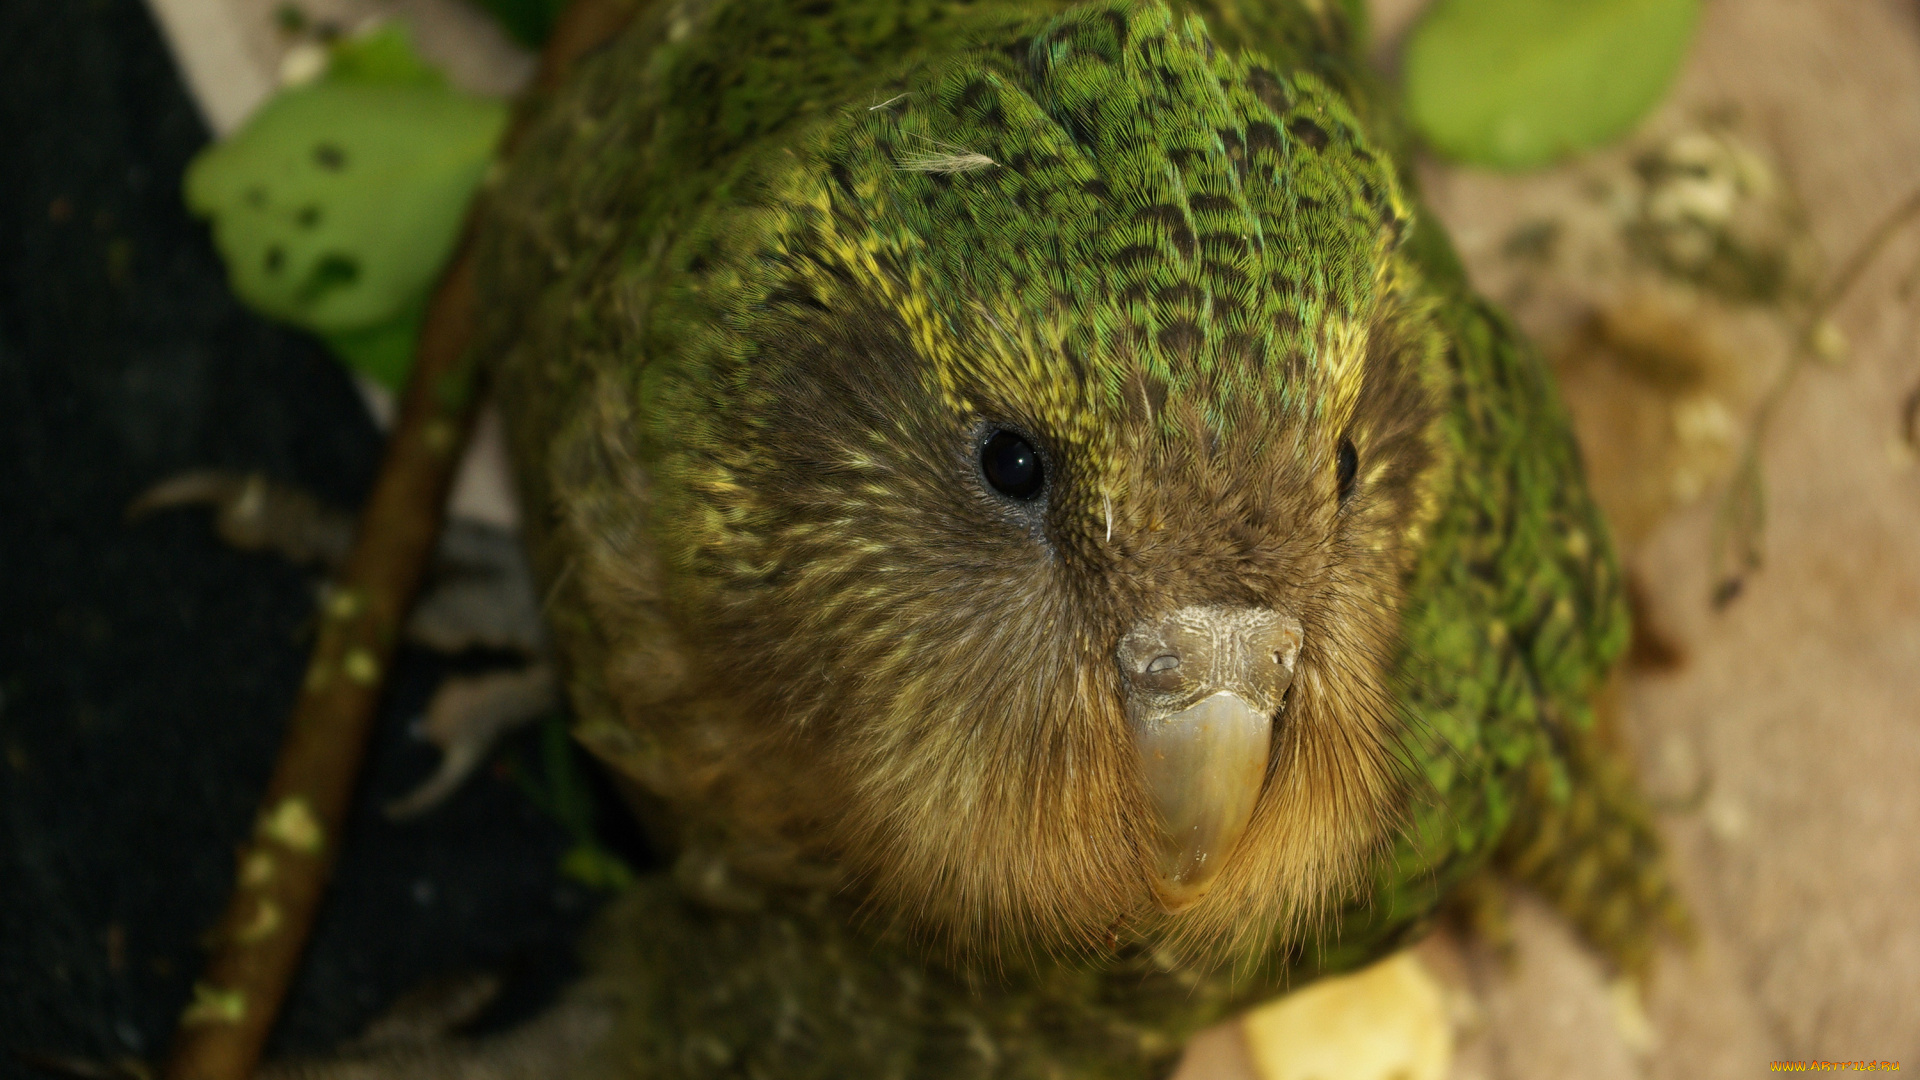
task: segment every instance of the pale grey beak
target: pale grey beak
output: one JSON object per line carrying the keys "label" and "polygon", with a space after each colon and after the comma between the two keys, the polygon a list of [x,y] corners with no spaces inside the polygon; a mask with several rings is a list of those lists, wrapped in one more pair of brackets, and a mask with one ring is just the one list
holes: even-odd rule
{"label": "pale grey beak", "polygon": [[1141,762],[1143,787],[1159,818],[1160,834],[1150,839],[1149,879],[1160,905],[1171,914],[1187,909],[1206,893],[1245,832],[1265,783],[1275,720],[1291,681],[1302,635],[1297,621],[1268,610],[1189,607],[1139,625],[1123,639],[1115,655],[1126,681],[1128,719]]}
{"label": "pale grey beak", "polygon": [[1147,787],[1159,812],[1163,831],[1153,878],[1160,904],[1171,913],[1185,909],[1200,898],[1244,831],[1264,782],[1271,739],[1271,714],[1261,713],[1236,694],[1222,691],[1167,716],[1138,723],[1134,729]]}

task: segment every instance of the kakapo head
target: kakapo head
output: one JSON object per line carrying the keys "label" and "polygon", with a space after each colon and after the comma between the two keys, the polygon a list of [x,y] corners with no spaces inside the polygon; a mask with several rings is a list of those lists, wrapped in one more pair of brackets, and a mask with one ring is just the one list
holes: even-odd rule
{"label": "kakapo head", "polygon": [[886,100],[844,111],[811,135],[764,155],[755,194],[688,231],[667,258],[674,287],[647,315],[653,354],[634,390],[638,456],[649,476],[647,530],[678,676],[629,711],[686,764],[674,784],[683,808],[836,866],[869,909],[959,943],[1100,946],[1120,928],[1219,950],[1293,931],[1353,884],[1394,814],[1398,722],[1391,676],[1410,562],[1430,515],[1438,440],[1437,337],[1415,273],[1398,249],[1411,221],[1393,170],[1342,97],[1313,75],[1214,47],[1203,24],[1150,4],[1087,7],[907,75]]}

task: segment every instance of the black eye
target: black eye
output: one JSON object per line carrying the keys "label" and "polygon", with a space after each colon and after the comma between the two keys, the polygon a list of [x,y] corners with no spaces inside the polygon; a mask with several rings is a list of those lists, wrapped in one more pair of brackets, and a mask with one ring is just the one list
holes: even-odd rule
{"label": "black eye", "polygon": [[984,477],[995,491],[1018,500],[1031,500],[1040,493],[1044,485],[1044,468],[1038,452],[1027,440],[1011,431],[1000,429],[987,438],[980,450],[980,464]]}
{"label": "black eye", "polygon": [[1344,503],[1351,497],[1357,474],[1358,464],[1357,452],[1350,439],[1342,438],[1337,451],[1336,473],[1339,502]]}

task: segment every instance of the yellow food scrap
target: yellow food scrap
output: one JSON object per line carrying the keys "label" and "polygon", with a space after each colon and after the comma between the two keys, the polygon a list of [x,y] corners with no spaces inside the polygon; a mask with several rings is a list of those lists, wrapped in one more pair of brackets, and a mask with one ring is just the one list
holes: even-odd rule
{"label": "yellow food scrap", "polygon": [[1353,974],[1326,979],[1248,1014],[1241,1023],[1249,1052],[1261,1080],[1443,1080],[1449,1073],[1454,1039],[1442,989],[1425,967],[1409,953],[1403,952]]}

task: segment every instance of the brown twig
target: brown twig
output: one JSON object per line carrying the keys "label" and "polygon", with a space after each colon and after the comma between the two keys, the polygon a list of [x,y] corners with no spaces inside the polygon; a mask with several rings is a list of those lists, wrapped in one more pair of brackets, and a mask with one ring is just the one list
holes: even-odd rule
{"label": "brown twig", "polygon": [[1761,561],[1759,539],[1765,518],[1764,485],[1760,470],[1760,449],[1766,430],[1806,362],[1822,353],[1820,335],[1828,330],[1828,320],[1893,238],[1920,216],[1920,190],[1915,190],[1893,208],[1852,254],[1808,312],[1790,358],[1761,401],[1742,448],[1732,480],[1716,511],[1711,543],[1712,605],[1723,609],[1741,594],[1746,577],[1759,568]]}
{"label": "brown twig", "polygon": [[[352,553],[327,603],[305,680],[251,836],[239,852],[237,883],[217,934],[215,950],[181,1020],[165,1071],[166,1080],[244,1080],[252,1074],[300,957],[333,867],[366,743],[403,623],[443,524],[445,501],[480,399],[471,348],[474,304],[473,216],[432,299],[398,418],[372,492],[360,516]],[[552,89],[572,60],[611,37],[631,17],[632,5],[624,0],[576,0],[556,27],[542,58],[536,90]]]}

